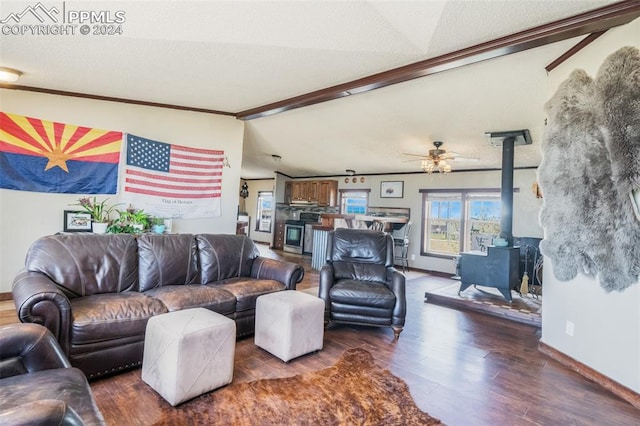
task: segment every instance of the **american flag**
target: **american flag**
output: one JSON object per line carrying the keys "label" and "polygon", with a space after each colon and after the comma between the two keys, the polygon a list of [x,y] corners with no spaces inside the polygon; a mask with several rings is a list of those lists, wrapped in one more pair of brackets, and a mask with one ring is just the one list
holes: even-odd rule
{"label": "american flag", "polygon": [[193,148],[159,142],[128,134],[127,139],[126,162],[124,192],[164,197],[189,199],[216,198],[221,197],[222,174],[224,151]]}

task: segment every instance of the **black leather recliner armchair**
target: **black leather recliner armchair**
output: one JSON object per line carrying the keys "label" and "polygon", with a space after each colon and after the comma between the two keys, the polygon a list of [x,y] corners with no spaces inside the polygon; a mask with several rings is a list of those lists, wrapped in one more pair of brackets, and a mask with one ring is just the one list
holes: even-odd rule
{"label": "black leather recliner armchair", "polygon": [[319,288],[319,295],[325,302],[325,321],[377,326],[390,326],[393,330],[396,340],[404,327],[406,311],[405,276],[394,268],[394,244],[391,236],[382,232],[354,229],[341,229],[329,232],[327,244],[327,262],[320,271]]}
{"label": "black leather recliner armchair", "polygon": [[104,419],[97,406],[86,378],[80,370],[72,367],[52,334],[43,326],[36,324],[14,324],[0,327],[0,424],[29,425],[106,425]]}

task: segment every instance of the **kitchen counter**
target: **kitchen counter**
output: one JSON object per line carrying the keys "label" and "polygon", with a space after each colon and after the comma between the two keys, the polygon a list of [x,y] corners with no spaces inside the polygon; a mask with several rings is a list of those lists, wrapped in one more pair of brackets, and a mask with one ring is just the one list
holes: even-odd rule
{"label": "kitchen counter", "polygon": [[322,226],[333,228],[335,227],[335,221],[339,219],[343,220],[348,228],[359,228],[363,229],[370,228],[373,223],[382,223],[385,232],[390,232],[401,227],[409,221],[409,216],[381,215],[363,215],[325,214],[321,214]]}

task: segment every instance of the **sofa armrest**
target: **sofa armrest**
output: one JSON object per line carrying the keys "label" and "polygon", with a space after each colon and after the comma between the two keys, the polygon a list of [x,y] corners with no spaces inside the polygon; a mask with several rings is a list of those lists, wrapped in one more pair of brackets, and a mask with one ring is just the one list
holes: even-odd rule
{"label": "sofa armrest", "polygon": [[79,426],[84,424],[76,412],[62,400],[53,400],[47,399],[23,404],[0,412],[0,424],[8,424],[29,426],[46,425],[54,425]]}
{"label": "sofa armrest", "polygon": [[399,326],[404,326],[406,314],[406,292],[405,288],[406,278],[404,274],[400,272],[394,267],[389,267],[387,270],[387,282],[389,287],[396,297],[396,301],[392,315],[392,325]]}
{"label": "sofa armrest", "polygon": [[18,323],[0,327],[0,378],[4,378],[43,370],[72,367],[51,332],[42,325]]}
{"label": "sofa armrest", "polygon": [[304,278],[304,269],[298,264],[291,262],[267,258],[259,256],[253,260],[251,271],[251,277],[258,279],[270,279],[280,281],[286,286],[287,290],[296,290],[296,285]]}
{"label": "sofa armrest", "polygon": [[65,353],[69,355],[70,345],[71,307],[68,297],[43,273],[21,270],[14,280],[12,287],[13,299],[20,322],[42,324],[53,333]]}

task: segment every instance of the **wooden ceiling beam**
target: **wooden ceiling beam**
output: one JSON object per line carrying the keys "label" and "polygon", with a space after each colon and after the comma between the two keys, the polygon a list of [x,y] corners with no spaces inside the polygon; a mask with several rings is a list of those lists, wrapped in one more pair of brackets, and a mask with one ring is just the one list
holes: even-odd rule
{"label": "wooden ceiling beam", "polygon": [[395,84],[510,54],[519,52],[587,34],[599,32],[628,23],[640,16],[640,0],[626,0],[574,16],[549,23],[467,48],[341,84],[239,112],[236,117],[242,120],[251,120],[355,94],[362,93]]}

